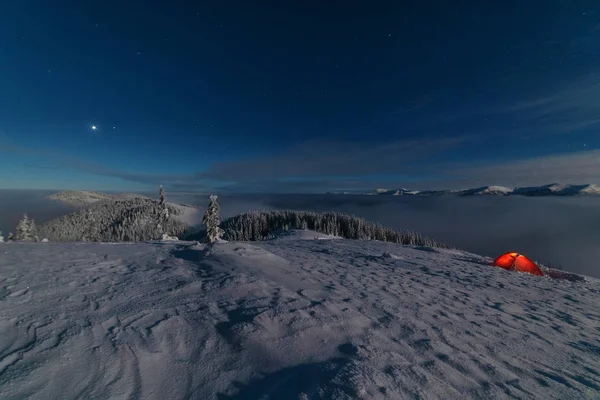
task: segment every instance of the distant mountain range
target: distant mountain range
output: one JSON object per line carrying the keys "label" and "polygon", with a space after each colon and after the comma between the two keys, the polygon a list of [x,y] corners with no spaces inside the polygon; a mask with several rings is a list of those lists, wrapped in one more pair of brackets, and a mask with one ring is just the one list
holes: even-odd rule
{"label": "distant mountain range", "polygon": [[541,186],[523,187],[517,187],[513,188],[501,186],[484,186],[475,188],[458,190],[411,190],[403,188],[397,189],[377,189],[372,192],[353,193],[347,192],[328,192],[328,194],[347,194],[370,195],[420,196],[438,196],[443,195],[466,196],[512,196],[516,195],[521,196],[600,196],[600,185],[592,184],[575,185],[569,184],[559,184],[555,183]]}

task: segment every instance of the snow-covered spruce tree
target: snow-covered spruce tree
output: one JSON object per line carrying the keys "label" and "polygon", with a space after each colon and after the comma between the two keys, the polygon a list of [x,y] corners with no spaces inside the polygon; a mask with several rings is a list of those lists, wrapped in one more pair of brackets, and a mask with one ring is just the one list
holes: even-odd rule
{"label": "snow-covered spruce tree", "polygon": [[82,226],[82,234],[81,241],[99,241],[98,232],[98,228],[96,219],[94,214],[92,210],[88,209],[86,213],[84,219],[85,223]]}
{"label": "snow-covered spruce tree", "polygon": [[168,233],[165,228],[169,217],[169,211],[166,202],[166,195],[162,185],[159,185],[159,213],[157,219],[157,226],[159,237],[160,238],[164,239],[168,237]]}
{"label": "snow-covered spruce tree", "polygon": [[159,185],[159,203],[161,206],[165,204],[166,200],[165,192],[162,185]]}
{"label": "snow-covered spruce tree", "polygon": [[27,214],[24,214],[23,218],[19,222],[16,228],[16,232],[12,240],[25,241],[34,241],[36,233],[35,230],[35,224],[31,225],[33,221],[28,218]]}
{"label": "snow-covered spruce tree", "polygon": [[29,240],[37,242],[39,242],[39,238],[37,234],[37,228],[35,222],[35,220],[31,219],[29,222]]}
{"label": "snow-covered spruce tree", "polygon": [[220,208],[217,202],[218,195],[211,195],[209,205],[203,216],[203,222],[206,226],[206,242],[209,243],[217,242],[221,237],[224,232],[219,226],[221,222],[220,217]]}

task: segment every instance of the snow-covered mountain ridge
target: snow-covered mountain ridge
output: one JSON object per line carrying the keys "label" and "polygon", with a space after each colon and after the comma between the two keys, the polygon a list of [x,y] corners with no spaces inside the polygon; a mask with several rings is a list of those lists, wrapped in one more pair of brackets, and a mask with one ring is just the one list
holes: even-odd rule
{"label": "snow-covered mountain ridge", "polygon": [[490,260],[470,253],[373,241],[331,240],[295,240],[291,239],[255,243],[231,242],[208,246],[185,242],[163,243],[5,243],[0,247],[0,399],[42,398],[245,399],[374,399],[404,398],[451,399],[591,399],[600,394],[600,313],[597,309],[600,281],[590,278],[568,281],[511,272],[489,266]]}
{"label": "snow-covered mountain ridge", "polygon": [[[493,196],[508,196],[512,195],[529,196],[600,196],[600,185],[592,184],[575,185],[569,184],[555,184],[541,186],[525,187],[517,187],[513,188],[509,187],[492,185],[468,189],[452,190],[410,190],[402,188],[400,189],[377,189],[373,192],[355,193],[353,194],[372,195],[413,195],[422,196],[445,195],[470,196],[484,195]],[[340,193],[336,192],[328,192],[328,194],[351,194],[347,192]]]}

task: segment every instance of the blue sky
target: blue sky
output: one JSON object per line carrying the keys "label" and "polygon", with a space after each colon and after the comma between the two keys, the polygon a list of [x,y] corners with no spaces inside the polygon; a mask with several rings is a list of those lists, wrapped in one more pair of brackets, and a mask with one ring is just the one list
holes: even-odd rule
{"label": "blue sky", "polygon": [[368,2],[316,1],[267,3],[243,1],[149,3],[32,1],[6,4],[0,16],[0,181],[1,188],[140,190],[162,184],[173,190],[256,192],[317,192],[382,187],[446,188],[492,184],[600,183],[600,8],[595,1],[472,2],[469,6],[443,1]]}

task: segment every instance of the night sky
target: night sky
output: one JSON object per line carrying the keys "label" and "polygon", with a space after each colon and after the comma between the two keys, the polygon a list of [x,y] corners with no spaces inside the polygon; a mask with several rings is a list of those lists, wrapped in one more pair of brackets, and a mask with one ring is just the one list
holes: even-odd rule
{"label": "night sky", "polygon": [[600,4],[596,1],[270,1],[150,2],[118,1],[39,1],[4,2],[0,19],[0,188],[140,190],[162,184],[171,190],[231,192],[318,192],[382,187],[449,188],[496,184],[511,186],[559,183],[600,183]]}

